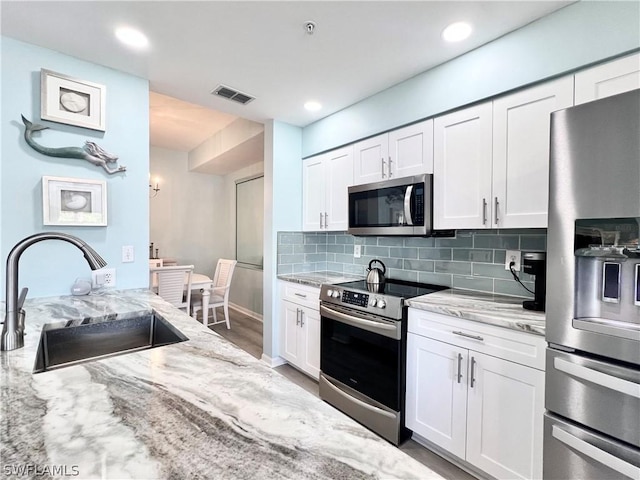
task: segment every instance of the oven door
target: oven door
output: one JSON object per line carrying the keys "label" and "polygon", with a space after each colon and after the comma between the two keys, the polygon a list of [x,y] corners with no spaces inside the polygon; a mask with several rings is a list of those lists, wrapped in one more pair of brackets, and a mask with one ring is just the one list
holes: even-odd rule
{"label": "oven door", "polygon": [[404,391],[404,351],[402,339],[402,322],[385,319],[339,306],[321,304],[320,310],[321,318],[321,373],[337,381],[396,412],[401,410],[401,398]]}

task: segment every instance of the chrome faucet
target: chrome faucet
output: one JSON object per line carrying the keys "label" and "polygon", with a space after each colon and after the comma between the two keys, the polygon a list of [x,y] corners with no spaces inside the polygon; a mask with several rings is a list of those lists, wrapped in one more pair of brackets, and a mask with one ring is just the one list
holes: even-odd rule
{"label": "chrome faucet", "polygon": [[6,264],[6,309],[4,323],[0,339],[0,350],[14,350],[24,346],[24,313],[21,314],[22,305],[25,299],[27,291],[26,287],[18,296],[18,265],[20,256],[27,248],[35,243],[45,240],[60,240],[67,241],[81,250],[91,269],[96,270],[105,266],[107,262],[82,240],[69,234],[54,232],[43,232],[25,238],[16,244],[9,253]]}

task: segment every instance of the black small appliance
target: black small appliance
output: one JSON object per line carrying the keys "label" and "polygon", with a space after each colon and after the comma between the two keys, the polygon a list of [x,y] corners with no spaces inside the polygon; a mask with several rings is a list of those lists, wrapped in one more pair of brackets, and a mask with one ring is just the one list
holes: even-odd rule
{"label": "black small appliance", "polygon": [[522,264],[523,272],[535,276],[534,293],[534,300],[527,300],[523,302],[523,308],[528,310],[541,311],[545,311],[546,283],[546,252],[524,252],[522,260]]}

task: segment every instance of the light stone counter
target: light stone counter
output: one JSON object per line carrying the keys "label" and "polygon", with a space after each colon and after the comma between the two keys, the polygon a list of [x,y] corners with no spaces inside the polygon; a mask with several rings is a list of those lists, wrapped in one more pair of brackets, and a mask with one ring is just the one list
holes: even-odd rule
{"label": "light stone counter", "polygon": [[498,326],[544,336],[546,320],[544,312],[537,312],[526,310],[522,307],[522,298],[452,289],[448,289],[408,300],[407,303],[410,307],[451,316]]}
{"label": "light stone counter", "polygon": [[278,279],[301,284],[317,287],[319,288],[323,283],[334,284],[363,279],[363,276],[343,273],[339,273],[327,271],[323,271],[319,272],[310,272],[291,274],[285,274],[276,276]]}
{"label": "light stone counter", "polygon": [[[147,290],[128,290],[83,297],[61,297],[27,300],[27,305],[25,348],[0,353],[0,460],[5,478],[60,478],[151,479],[155,478],[206,479],[337,479],[394,478],[438,479],[442,477],[246,353]],[[40,330],[45,323],[104,316],[125,317],[133,311],[148,311],[153,309],[190,339],[186,342],[113,357],[38,374],[32,374]],[[57,470],[57,475],[41,475]]]}

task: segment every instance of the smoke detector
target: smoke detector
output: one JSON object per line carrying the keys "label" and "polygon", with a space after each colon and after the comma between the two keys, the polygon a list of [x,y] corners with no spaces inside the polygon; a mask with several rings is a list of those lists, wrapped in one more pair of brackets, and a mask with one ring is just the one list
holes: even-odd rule
{"label": "smoke detector", "polygon": [[228,86],[221,84],[211,91],[211,94],[219,96],[236,102],[245,105],[249,103],[255,99],[255,97]]}

